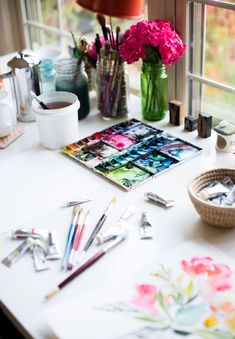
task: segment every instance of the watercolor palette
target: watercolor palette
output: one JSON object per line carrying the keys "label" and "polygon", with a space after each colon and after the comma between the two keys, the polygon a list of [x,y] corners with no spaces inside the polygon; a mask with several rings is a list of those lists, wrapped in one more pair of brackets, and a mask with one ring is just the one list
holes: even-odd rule
{"label": "watercolor palette", "polygon": [[95,133],[72,144],[68,145],[61,150],[63,153],[75,159],[99,174],[103,176],[127,190],[129,190],[174,166],[197,155],[202,149],[190,143],[165,132],[163,130],[155,128],[136,119],[131,119]]}

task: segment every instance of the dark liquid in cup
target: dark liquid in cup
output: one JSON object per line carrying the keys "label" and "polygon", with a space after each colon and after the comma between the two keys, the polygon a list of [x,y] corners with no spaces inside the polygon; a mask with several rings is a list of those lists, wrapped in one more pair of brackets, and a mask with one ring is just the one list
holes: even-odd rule
{"label": "dark liquid in cup", "polygon": [[49,109],[54,109],[63,108],[71,105],[71,103],[70,102],[60,101],[58,102],[54,102],[48,103],[46,104]]}

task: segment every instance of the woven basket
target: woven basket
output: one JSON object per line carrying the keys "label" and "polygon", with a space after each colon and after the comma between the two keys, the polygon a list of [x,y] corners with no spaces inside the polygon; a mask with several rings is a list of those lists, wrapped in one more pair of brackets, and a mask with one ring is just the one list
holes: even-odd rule
{"label": "woven basket", "polygon": [[197,176],[191,179],[188,185],[188,192],[191,200],[195,208],[201,217],[203,221],[209,224],[214,226],[227,227],[235,227],[235,207],[227,207],[219,206],[215,205],[210,202],[207,202],[198,197],[198,193],[206,186],[211,182],[222,179],[228,175],[235,184],[235,169],[229,168],[219,168],[204,172]]}

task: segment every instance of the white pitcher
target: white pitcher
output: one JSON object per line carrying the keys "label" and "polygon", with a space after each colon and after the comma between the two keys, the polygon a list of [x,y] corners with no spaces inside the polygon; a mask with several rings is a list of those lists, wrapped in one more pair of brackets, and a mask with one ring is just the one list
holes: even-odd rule
{"label": "white pitcher", "polygon": [[11,102],[11,98],[8,92],[4,90],[0,90],[0,138],[8,135],[13,129],[16,124],[16,116],[13,104]]}

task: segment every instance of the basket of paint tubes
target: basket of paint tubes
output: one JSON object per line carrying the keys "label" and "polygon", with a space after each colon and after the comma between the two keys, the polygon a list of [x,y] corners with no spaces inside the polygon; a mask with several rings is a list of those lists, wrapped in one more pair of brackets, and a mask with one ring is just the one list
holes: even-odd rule
{"label": "basket of paint tubes", "polygon": [[216,169],[208,170],[192,178],[188,185],[188,190],[189,196],[195,208],[205,223],[215,226],[226,227],[235,227],[235,169],[231,168],[218,168]]}

